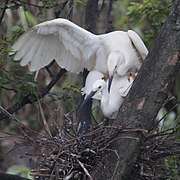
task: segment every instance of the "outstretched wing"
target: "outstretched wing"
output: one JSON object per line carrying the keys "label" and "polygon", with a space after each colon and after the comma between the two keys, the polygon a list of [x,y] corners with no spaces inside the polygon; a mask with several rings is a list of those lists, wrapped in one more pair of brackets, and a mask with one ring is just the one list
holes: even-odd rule
{"label": "outstretched wing", "polygon": [[20,60],[20,64],[23,66],[29,64],[29,71],[36,71],[47,65],[54,60],[58,63],[61,68],[65,68],[68,71],[75,73],[80,73],[85,67],[89,70],[93,69],[95,65],[96,56],[98,56],[98,51],[102,52],[101,46],[103,46],[99,38],[95,35],[89,32],[69,21],[65,19],[60,18],[52,20],[37,25],[32,28],[18,39],[15,43],[12,48],[15,53],[14,60]]}

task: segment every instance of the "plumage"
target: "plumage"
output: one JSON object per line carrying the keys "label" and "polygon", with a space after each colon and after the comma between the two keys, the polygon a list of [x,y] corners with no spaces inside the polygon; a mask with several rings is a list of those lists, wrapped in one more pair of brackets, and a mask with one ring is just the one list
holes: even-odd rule
{"label": "plumage", "polygon": [[[82,95],[85,95],[85,99],[86,99],[88,95],[92,90],[93,85],[95,81],[102,79],[104,76],[104,74],[99,72],[100,71],[92,70],[94,71],[90,71],[86,79],[85,85],[86,86],[82,88],[81,91]],[[101,92],[99,92],[95,94],[92,98],[96,99],[101,100]]]}
{"label": "plumage", "polygon": [[[57,64],[62,68],[64,68],[68,71],[75,73],[80,73],[85,68],[89,70],[96,70],[104,74],[112,70],[108,68],[108,64],[111,64],[111,54],[117,51],[125,58],[124,63],[118,72],[122,75],[126,74],[129,69],[132,68],[140,67],[141,63],[141,59],[144,59],[148,52],[144,44],[141,39],[134,31],[130,30],[126,32],[122,31],[116,31],[106,34],[99,35],[95,35],[82,28],[75,24],[67,20],[62,18],[58,18],[53,20],[44,22],[37,25],[32,28],[23,35],[16,41],[12,47],[13,51],[15,52],[14,56],[14,60],[20,60],[20,64],[23,66],[29,64],[30,71],[36,71],[48,65],[51,61],[56,60]],[[119,59],[120,57],[113,56],[114,59]]]}
{"label": "plumage", "polygon": [[126,75],[121,77],[117,75],[115,75],[113,79],[110,94],[108,91],[108,80],[106,83],[103,79],[99,79],[95,81],[91,87],[91,91],[86,95],[86,98],[83,104],[87,104],[86,103],[89,99],[94,97],[97,94],[101,93],[101,108],[104,115],[106,117],[110,119],[115,119],[117,116],[119,109],[128,93],[131,87],[134,80],[133,78],[128,79]]}

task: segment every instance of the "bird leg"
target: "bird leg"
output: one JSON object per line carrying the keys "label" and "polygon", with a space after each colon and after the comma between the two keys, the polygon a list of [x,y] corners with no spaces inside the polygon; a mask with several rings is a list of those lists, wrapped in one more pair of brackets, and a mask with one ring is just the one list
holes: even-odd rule
{"label": "bird leg", "polygon": [[52,79],[54,76],[55,75],[51,72],[50,67],[54,64],[55,60],[54,59],[51,63],[46,66],[45,67],[45,68],[49,74]]}

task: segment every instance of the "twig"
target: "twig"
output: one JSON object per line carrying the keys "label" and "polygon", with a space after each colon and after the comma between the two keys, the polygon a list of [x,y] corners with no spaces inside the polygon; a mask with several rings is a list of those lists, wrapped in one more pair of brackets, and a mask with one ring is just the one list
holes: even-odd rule
{"label": "twig", "polygon": [[67,1],[65,0],[59,3],[54,3],[56,4],[49,6],[51,5],[47,6],[44,4],[43,5],[39,5],[31,3],[24,1],[18,0],[18,2],[31,6],[33,6],[40,9],[44,8],[49,9],[56,7],[60,4],[64,3]]}
{"label": "twig", "polygon": [[9,88],[2,86],[0,86],[0,88],[10,91],[12,91],[16,93],[17,93],[17,90],[13,89],[14,88]]}
{"label": "twig", "polygon": [[99,17],[100,14],[105,5],[105,0],[103,0],[99,9],[98,8],[98,12],[97,16]]}
{"label": "twig", "polygon": [[[65,69],[61,69],[57,74],[45,88],[41,89],[40,94],[41,95],[37,96],[33,94],[31,94],[31,93],[26,96],[22,98],[21,102],[19,102],[13,105],[9,108],[6,111],[11,114],[17,111],[23,107],[23,106],[27,104],[31,104],[36,101],[44,97],[51,89],[62,76],[66,71]],[[4,119],[9,117],[6,112],[5,114],[4,112],[2,113],[0,113],[0,121]],[[33,101],[32,99],[33,96]]]}
{"label": "twig", "polygon": [[113,152],[114,152],[118,159],[118,160],[115,167],[112,178],[110,179],[113,180],[114,179],[116,172],[117,169],[119,164],[119,160],[120,158],[116,150],[110,149],[105,149]]}
{"label": "twig", "polygon": [[18,121],[16,122],[21,122],[19,121],[15,118],[16,117],[11,114],[5,109],[1,106],[0,105],[0,109],[3,111],[3,115],[4,114],[12,119]]}
{"label": "twig", "polygon": [[94,180],[93,179],[89,173],[88,171],[83,164],[84,163],[82,163],[77,159],[76,159],[79,164],[82,168],[87,176],[88,176],[90,180]]}
{"label": "twig", "polygon": [[[22,128],[23,127],[27,129],[35,134],[36,134],[40,135],[41,134],[29,128],[17,119],[16,117],[11,114],[5,109],[1,106],[0,107],[0,108],[6,116],[13,120],[14,120],[20,124]],[[26,138],[29,137],[24,134],[26,137]],[[24,130],[23,128],[23,132],[26,132]]]}
{"label": "twig", "polygon": [[73,17],[73,13],[74,1],[70,1],[69,4],[69,12],[67,14],[67,19],[71,20],[72,22]]}
{"label": "twig", "polygon": [[52,136],[52,135],[49,128],[48,124],[46,120],[42,106],[40,101],[38,99],[38,104],[40,112],[43,122],[44,127],[46,131],[47,131],[50,136],[51,138]]}

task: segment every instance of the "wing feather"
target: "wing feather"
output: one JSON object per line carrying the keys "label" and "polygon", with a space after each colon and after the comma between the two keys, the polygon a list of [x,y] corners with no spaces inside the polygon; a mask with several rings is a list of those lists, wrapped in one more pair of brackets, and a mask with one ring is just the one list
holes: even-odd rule
{"label": "wing feather", "polygon": [[25,44],[27,47],[27,42],[33,37],[37,34],[33,32],[35,31],[30,30],[28,31],[24,34],[20,37],[22,38],[20,38],[13,44],[12,49],[16,50],[17,51],[21,50],[24,46]]}
{"label": "wing feather", "polygon": [[89,32],[69,21],[65,19],[60,18],[53,20],[44,22],[35,26],[19,38],[12,47],[16,53],[14,57],[15,60],[20,60],[22,65],[24,66],[30,63],[29,69],[32,71],[36,71],[43,67],[48,65],[54,58],[60,67],[64,68],[69,71],[75,73],[79,73],[85,68],[91,70],[94,68],[96,59],[98,57],[100,61],[106,59],[103,57],[102,59],[99,55],[98,51],[104,51],[103,43],[101,43],[99,37]]}
{"label": "wing feather", "polygon": [[16,50],[15,57],[14,55],[14,60],[19,61],[17,60],[21,60],[24,55],[25,57],[25,52],[28,53],[34,46],[35,41],[36,43],[36,38],[37,36],[35,35],[31,37],[26,37],[30,39],[26,39],[26,41],[24,42],[20,41],[19,44],[17,41],[16,43],[12,48]]}
{"label": "wing feather", "polygon": [[[28,48],[27,50],[27,52],[24,56],[23,58],[23,52],[26,51],[26,49],[29,46],[24,46],[25,48],[23,48],[19,51],[17,52],[17,56],[20,56],[18,57],[17,58],[18,61],[20,57],[21,60],[20,63],[21,66],[25,66],[26,65],[33,60],[34,57],[40,46],[41,42],[41,41],[36,42],[35,39],[36,38],[32,39],[33,43],[32,44],[30,40],[29,43],[30,45],[31,43],[31,48],[30,46],[28,51]],[[15,57],[16,59],[16,54]]]}
{"label": "wing feather", "polygon": [[55,56],[54,54],[55,52],[54,43],[52,43],[52,38],[50,41],[48,40],[52,37],[47,36],[46,39],[47,37],[47,43],[44,38],[45,37],[39,37],[39,41],[37,42],[40,42],[39,45],[38,49],[37,49],[35,54],[34,55],[33,59],[31,60],[30,69],[31,71],[35,71],[38,70],[47,65],[53,60]]}

